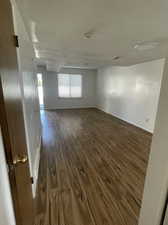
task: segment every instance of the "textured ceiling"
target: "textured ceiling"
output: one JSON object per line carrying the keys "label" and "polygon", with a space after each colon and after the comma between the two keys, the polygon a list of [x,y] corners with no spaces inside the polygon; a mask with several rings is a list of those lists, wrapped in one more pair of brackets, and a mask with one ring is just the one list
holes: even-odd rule
{"label": "textured ceiling", "polygon": [[[52,70],[56,70],[61,67],[73,67],[96,68],[107,65],[130,65],[159,58],[166,57],[168,50],[168,28],[167,24],[168,18],[168,0],[162,0],[102,0],[28,0],[16,0],[19,8],[24,19],[25,24],[33,42],[36,53],[36,61],[38,64],[47,65],[48,69]],[[159,43],[156,48],[142,51],[133,48],[137,43],[155,41]],[[118,60],[113,60],[114,56],[120,56]]]}

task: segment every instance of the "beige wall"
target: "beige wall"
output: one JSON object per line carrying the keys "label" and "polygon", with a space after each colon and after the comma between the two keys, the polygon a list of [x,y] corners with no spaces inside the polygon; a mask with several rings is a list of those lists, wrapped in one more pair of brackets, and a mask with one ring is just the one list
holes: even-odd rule
{"label": "beige wall", "polygon": [[152,142],[151,151],[148,166],[146,179],[143,198],[141,213],[140,214],[139,225],[160,225],[160,221],[162,214],[163,209],[168,188],[168,58],[165,65],[162,83],[160,96],[158,110],[157,114],[155,127],[154,134]]}
{"label": "beige wall", "polygon": [[97,103],[98,107],[104,111],[135,125],[151,132],[153,132],[156,114],[158,103],[159,95],[164,63],[164,59],[138,64],[133,66],[125,67],[120,67],[112,66],[103,68],[98,70],[97,85]]}

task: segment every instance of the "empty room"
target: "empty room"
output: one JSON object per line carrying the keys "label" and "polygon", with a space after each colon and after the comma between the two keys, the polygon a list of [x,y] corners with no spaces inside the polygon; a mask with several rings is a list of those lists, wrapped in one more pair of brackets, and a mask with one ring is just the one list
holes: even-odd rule
{"label": "empty room", "polygon": [[27,0],[1,0],[0,5],[0,53],[0,165],[0,225],[168,225],[168,147],[168,29],[166,25],[168,18],[168,2],[164,0],[135,1],[95,0],[86,1],[66,0],[61,1],[57,0],[39,1]]}

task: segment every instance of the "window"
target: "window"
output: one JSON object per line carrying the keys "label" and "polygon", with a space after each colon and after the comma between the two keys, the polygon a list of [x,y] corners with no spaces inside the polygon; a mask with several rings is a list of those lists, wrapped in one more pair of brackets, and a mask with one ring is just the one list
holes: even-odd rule
{"label": "window", "polygon": [[78,98],[82,97],[82,75],[78,74],[58,74],[58,95],[59,97],[68,98]]}

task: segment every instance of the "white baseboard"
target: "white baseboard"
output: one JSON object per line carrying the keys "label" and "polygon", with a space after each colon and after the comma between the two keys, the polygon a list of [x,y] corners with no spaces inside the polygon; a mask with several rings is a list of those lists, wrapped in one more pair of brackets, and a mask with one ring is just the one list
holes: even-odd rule
{"label": "white baseboard", "polygon": [[34,182],[32,186],[33,192],[33,198],[35,198],[36,194],[37,183],[38,179],[39,170],[40,158],[41,146],[42,142],[42,138],[40,135],[39,141],[39,145],[37,149],[36,150],[36,155],[34,164],[33,173],[33,178]]}
{"label": "white baseboard", "polygon": [[51,107],[45,107],[42,109],[47,110],[51,110],[64,109],[81,109],[94,108],[98,108],[95,106],[81,106],[83,107],[79,106],[80,107],[76,106],[78,107],[59,107],[51,108],[53,107],[49,108]]}
{"label": "white baseboard", "polygon": [[113,113],[106,111],[100,107],[97,106],[96,108],[99,110],[101,110],[103,112],[113,116],[119,119],[132,125],[145,131],[151,134],[153,134],[153,132],[151,130],[144,127],[131,121],[129,121]]}

